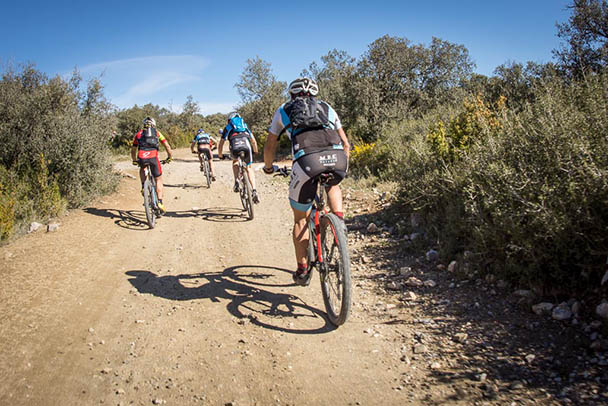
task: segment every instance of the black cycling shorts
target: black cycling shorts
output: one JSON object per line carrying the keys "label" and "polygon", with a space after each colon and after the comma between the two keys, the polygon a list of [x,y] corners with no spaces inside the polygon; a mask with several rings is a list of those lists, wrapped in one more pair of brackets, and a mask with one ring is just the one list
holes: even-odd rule
{"label": "black cycling shorts", "polygon": [[244,161],[247,165],[251,165],[253,161],[252,162],[253,155],[251,145],[248,137],[244,136],[239,136],[230,138],[230,149],[232,156],[234,159],[238,158],[240,151],[245,153]]}
{"label": "black cycling shorts", "polygon": [[210,145],[208,144],[198,144],[198,153],[205,153],[207,156],[210,161],[212,159],[212,155]]}
{"label": "black cycling shorts", "polygon": [[305,155],[295,161],[292,167],[292,171],[289,188],[289,197],[291,206],[296,209],[302,211],[307,211],[312,205],[319,180],[318,175],[325,173],[333,173],[333,179],[327,184],[332,185],[337,185],[345,178],[348,164],[346,154],[344,150],[332,149],[319,152],[316,152]]}

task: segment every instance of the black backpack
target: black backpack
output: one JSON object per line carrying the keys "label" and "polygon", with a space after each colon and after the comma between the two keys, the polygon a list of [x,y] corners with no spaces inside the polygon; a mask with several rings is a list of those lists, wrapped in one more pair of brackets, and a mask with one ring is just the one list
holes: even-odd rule
{"label": "black backpack", "polygon": [[145,150],[154,149],[159,150],[159,137],[157,131],[154,127],[151,127],[146,129],[146,128],[142,130],[142,135],[139,144],[140,149]]}
{"label": "black backpack", "polygon": [[285,105],[284,109],[290,120],[290,124],[285,127],[281,132],[281,135],[288,127],[292,128],[292,134],[299,133],[308,130],[315,130],[329,127],[328,113],[323,108],[321,104],[313,97],[297,97]]}
{"label": "black backpack", "polygon": [[302,151],[306,154],[318,151],[324,151],[342,143],[337,131],[331,128],[329,124],[329,108],[327,104],[318,102],[314,97],[298,97],[285,105],[284,109],[291,122],[281,132],[279,136],[288,128],[292,128],[292,134],[291,139],[294,155],[299,155]]}

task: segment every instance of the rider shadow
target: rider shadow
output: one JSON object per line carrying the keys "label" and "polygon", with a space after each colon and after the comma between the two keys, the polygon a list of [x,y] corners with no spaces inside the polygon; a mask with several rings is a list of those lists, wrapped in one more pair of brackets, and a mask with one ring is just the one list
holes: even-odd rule
{"label": "rider shadow", "polygon": [[[306,304],[299,297],[289,294],[272,292],[258,287],[263,286],[283,287],[292,285],[282,285],[258,282],[267,280],[276,275],[276,271],[285,272],[291,271],[274,267],[245,265],[226,268],[223,272],[206,272],[202,273],[161,276],[145,270],[132,270],[125,273],[132,278],[128,280],[141,294],[149,294],[170,300],[181,301],[204,299],[217,303],[222,299],[228,300],[227,309],[232,315],[240,319],[248,319],[250,323],[267,329],[294,334],[320,334],[332,331],[336,328],[328,322],[324,312]],[[322,320],[323,325],[316,328],[296,328],[291,320],[301,319],[307,320],[314,319],[314,321]],[[237,272],[241,269],[253,270],[247,273]],[[270,269],[275,272],[263,272]]]}
{"label": "rider shadow", "polygon": [[92,207],[90,207],[83,209],[86,213],[112,219],[116,219],[114,223],[123,228],[134,230],[145,230],[149,229],[145,214],[145,212],[137,210],[132,210],[104,209],[100,209]]}
{"label": "rider shadow", "polygon": [[178,218],[198,217],[204,220],[214,222],[245,222],[250,220],[246,217],[247,213],[238,208],[216,207],[212,208],[208,208],[184,211],[171,211],[164,214],[165,217]]}

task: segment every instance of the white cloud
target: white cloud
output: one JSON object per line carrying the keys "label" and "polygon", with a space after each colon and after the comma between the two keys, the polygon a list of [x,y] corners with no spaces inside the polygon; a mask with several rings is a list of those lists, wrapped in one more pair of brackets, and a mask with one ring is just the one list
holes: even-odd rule
{"label": "white cloud", "polygon": [[202,73],[209,64],[208,60],[200,56],[188,55],[179,55],[175,56],[153,56],[112,61],[88,65],[78,68],[84,78],[101,75],[101,80],[105,87],[105,94],[111,102],[122,108],[131,107],[135,104],[142,105],[149,103],[157,104],[166,107],[173,99],[185,100],[186,96],[201,87],[203,83]]}
{"label": "white cloud", "polygon": [[202,114],[205,115],[217,113],[228,113],[234,111],[237,104],[237,102],[223,103],[206,103],[202,102],[204,103],[199,103],[200,109]]}

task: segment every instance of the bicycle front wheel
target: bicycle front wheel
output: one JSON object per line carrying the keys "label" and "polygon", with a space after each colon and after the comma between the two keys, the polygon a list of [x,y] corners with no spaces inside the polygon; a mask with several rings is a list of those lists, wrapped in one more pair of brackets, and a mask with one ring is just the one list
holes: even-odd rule
{"label": "bicycle front wheel", "polygon": [[144,190],[144,206],[146,218],[148,224],[150,229],[154,228],[155,224],[155,219],[156,217],[154,211],[154,191],[153,189],[154,185],[147,179],[144,183],[143,192]]}
{"label": "bicycle front wheel", "polygon": [[254,217],[253,209],[252,188],[248,173],[245,171],[243,171],[243,184],[245,192],[246,205],[247,207],[246,208],[248,215],[249,220],[252,220]]}
{"label": "bicycle front wheel", "polygon": [[345,228],[340,219],[335,215],[330,213],[321,217],[321,249],[323,262],[320,272],[321,285],[323,297],[328,317],[331,323],[337,326],[342,325],[347,319],[351,305],[351,288],[350,262],[347,244],[347,238]]}

